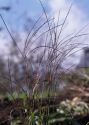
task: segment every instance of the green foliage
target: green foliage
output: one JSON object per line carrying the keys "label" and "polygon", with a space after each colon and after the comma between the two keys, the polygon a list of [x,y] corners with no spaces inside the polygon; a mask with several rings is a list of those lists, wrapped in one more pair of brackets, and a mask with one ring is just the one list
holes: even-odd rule
{"label": "green foliage", "polygon": [[28,104],[27,107],[25,106],[26,113],[27,113],[26,117],[23,118],[22,116],[22,118],[18,117],[18,119],[13,119],[12,121],[12,125],[17,125],[19,121],[20,122],[25,123],[25,125],[33,125],[37,124],[40,125],[47,124],[49,125],[57,123],[55,122],[64,123],[68,123],[68,125],[73,122],[75,116],[83,116],[87,114],[88,112],[89,114],[89,108],[87,104],[88,103],[83,102],[80,98],[77,97],[72,100],[69,100],[63,101],[58,105],[57,106],[53,105],[54,108],[55,106],[56,110],[57,111],[51,112],[50,111],[51,106],[49,105],[43,106],[39,105],[39,108],[34,110],[30,107],[29,106]]}
{"label": "green foliage", "polygon": [[[65,72],[61,77],[61,81],[62,79],[65,83],[69,84],[73,85],[71,84],[76,85],[85,86],[89,86],[89,80],[85,77],[82,76],[76,72],[71,72],[66,74]],[[81,71],[83,73],[80,69],[79,71]]]}

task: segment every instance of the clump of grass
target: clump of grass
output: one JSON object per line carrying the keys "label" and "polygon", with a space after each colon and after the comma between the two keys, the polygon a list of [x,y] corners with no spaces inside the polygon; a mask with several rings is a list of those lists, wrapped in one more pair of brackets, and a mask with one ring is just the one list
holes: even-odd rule
{"label": "clump of grass", "polygon": [[[41,5],[46,19],[38,28],[34,29],[42,17],[42,15],[40,16],[34,24],[30,32],[29,32],[25,41],[24,48],[25,49],[21,50],[20,47],[17,42],[12,35],[5,21],[1,14],[0,16],[8,32],[12,39],[14,46],[19,53],[21,57],[22,63],[21,65],[24,67],[23,72],[24,72],[22,80],[19,79],[17,75],[16,77],[16,72],[12,71],[14,70],[17,68],[18,68],[19,63],[17,64],[12,64],[10,59],[8,59],[8,64],[9,76],[8,80],[9,80],[11,84],[10,88],[13,90],[13,83],[24,92],[26,92],[29,97],[30,93],[30,89],[32,89],[32,96],[38,88],[38,91],[40,87],[45,88],[44,86],[49,89],[51,86],[55,86],[56,83],[60,84],[60,80],[59,78],[60,72],[62,69],[62,64],[65,59],[81,49],[82,48],[79,48],[79,43],[75,43],[70,49],[70,47],[72,44],[72,42],[75,38],[78,39],[81,37],[89,35],[87,33],[81,34],[79,34],[84,28],[78,31],[74,36],[72,35],[67,36],[61,40],[60,38],[62,34],[65,23],[71,10],[72,4],[70,7],[68,11],[62,24],[59,24],[59,16],[57,24],[55,23],[54,22],[54,17],[53,19],[49,19],[48,17],[45,9],[44,6],[40,0],[39,1]],[[39,46],[41,45],[38,46],[39,41],[43,36],[43,41],[40,43],[43,45]],[[42,27],[44,30],[44,26],[46,26],[46,31],[42,31]],[[23,85],[27,86],[27,90],[24,89]],[[32,47],[32,43],[33,45],[35,41],[35,43],[36,47]],[[76,51],[77,45],[79,49]],[[43,71],[40,71],[41,68],[43,68]],[[23,82],[21,84],[17,83],[19,82]],[[30,68],[30,67],[32,67],[32,72]],[[41,33],[39,36],[40,31],[41,29]],[[57,29],[60,27],[60,30]],[[30,59],[33,57],[33,60]],[[18,71],[20,70],[19,68]],[[49,44],[50,42],[50,46]]]}
{"label": "clump of grass", "polygon": [[[80,50],[81,50],[79,43],[72,44],[72,42],[75,38],[79,40],[80,38],[81,37],[89,35],[87,33],[81,34],[80,35],[81,31],[85,28],[81,28],[74,36],[73,34],[71,35],[65,36],[65,38],[61,39],[61,37],[65,23],[71,10],[71,5],[68,11],[62,24],[59,24],[59,16],[57,24],[55,23],[54,22],[54,18],[50,19],[48,17],[45,9],[43,4],[41,0],[39,0],[40,3],[42,7],[45,18],[45,20],[37,29],[36,27],[42,17],[41,15],[34,24],[31,30],[27,35],[26,39],[24,43],[24,47],[22,51],[21,49],[17,42],[14,38],[9,29],[2,15],[0,13],[0,16],[9,34],[12,39],[13,44],[15,48],[18,52],[16,55],[20,57],[20,63],[16,63],[14,61],[12,62],[11,58],[8,58],[8,79],[6,75],[6,79],[10,82],[10,89],[11,91],[9,93],[12,97],[14,99],[19,97],[19,93],[23,93],[22,92],[26,94],[26,97],[22,97],[25,98],[33,98],[33,107],[34,107],[34,104],[35,98],[37,98],[40,96],[41,100],[44,96],[49,97],[54,95],[55,97],[56,89],[57,85],[60,84],[60,78],[59,76],[61,75],[62,65],[63,61],[68,57],[72,55]],[[31,108],[26,102],[25,104],[25,108],[27,109],[28,113],[27,118],[29,122],[28,124],[32,124],[33,125],[35,120],[35,110],[33,113],[33,110],[34,108]],[[40,113],[40,111],[39,110],[39,115],[41,115],[40,119],[38,120],[43,120],[44,114],[44,112],[48,112],[46,114],[46,116],[49,115],[49,105],[47,105],[47,109],[45,109],[45,111]],[[19,68],[18,67],[19,64],[23,67],[22,70],[23,73],[21,77],[22,78],[18,77],[22,74],[16,75],[21,69]],[[41,106],[43,105],[39,105],[39,109],[45,108]],[[42,39],[41,45],[39,45],[39,41]],[[33,47],[33,46],[35,42],[35,47]],[[14,83],[15,87],[14,89],[13,85]],[[68,71],[71,67],[66,70]],[[59,28],[60,26],[60,30],[58,30]],[[40,125],[42,124],[40,121]],[[41,93],[41,94],[38,93],[42,92]],[[53,94],[50,93],[53,92]],[[85,45],[84,43],[83,46]],[[78,48],[80,49],[75,49]],[[15,94],[13,93],[16,92]],[[26,86],[26,90],[25,88]]]}

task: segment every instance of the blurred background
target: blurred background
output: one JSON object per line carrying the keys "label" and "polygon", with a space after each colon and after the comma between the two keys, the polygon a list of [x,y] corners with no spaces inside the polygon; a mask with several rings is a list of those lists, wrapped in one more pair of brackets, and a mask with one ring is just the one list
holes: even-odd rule
{"label": "blurred background", "polygon": [[[88,69],[89,63],[89,12],[89,8],[88,6],[89,2],[88,0],[84,1],[76,0],[73,1],[69,0],[42,0],[42,6],[40,1],[38,0],[0,0],[0,77],[1,87],[2,91],[7,90],[10,88],[14,86],[15,86],[17,90],[19,87],[23,86],[24,90],[28,91],[28,86],[30,87],[34,86],[30,84],[28,85],[24,84],[27,83],[31,83],[34,78],[30,79],[33,75],[37,73],[37,71],[41,72],[41,78],[43,78],[43,74],[45,73],[47,69],[47,65],[45,65],[47,61],[48,52],[46,53],[44,58],[43,61],[39,61],[42,60],[42,55],[44,55],[45,48],[44,50],[42,47],[34,53],[33,51],[36,47],[52,45],[52,41],[54,41],[54,38],[58,38],[57,40],[58,44],[56,44],[57,48],[60,53],[55,53],[58,55],[59,54],[59,62],[58,59],[55,62],[57,61],[57,66],[59,70],[55,72],[58,73],[67,71],[68,73],[71,71],[75,73],[76,71],[80,75],[84,76],[84,78],[89,79],[87,74],[84,69],[86,66]],[[29,64],[29,71],[24,70],[26,67],[24,63],[25,59],[21,56],[25,54],[27,56]],[[49,31],[51,27],[53,36],[51,36]],[[54,66],[54,61],[51,65],[51,69],[53,72],[52,66]],[[80,71],[81,67],[83,72],[82,74],[78,71]],[[54,29],[56,29],[56,36],[55,33],[53,35]],[[17,88],[16,85],[18,82],[19,86]],[[31,41],[26,43],[26,40]],[[6,88],[6,84],[8,84],[8,87]],[[13,83],[11,84],[9,86],[9,83]],[[62,25],[62,28],[59,26]],[[80,69],[77,71],[75,70]],[[48,70],[47,73],[49,72]]]}

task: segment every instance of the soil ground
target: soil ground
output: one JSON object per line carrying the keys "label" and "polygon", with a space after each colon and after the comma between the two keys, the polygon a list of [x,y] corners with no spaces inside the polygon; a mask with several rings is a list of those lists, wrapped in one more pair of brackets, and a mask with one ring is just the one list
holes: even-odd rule
{"label": "soil ground", "polygon": [[[58,93],[60,94],[56,97],[53,97],[45,98],[41,100],[42,99],[28,99],[27,104],[28,102],[29,106],[33,106],[33,110],[38,107],[39,107],[39,105],[45,106],[46,105],[56,105],[60,103],[60,101],[68,99],[73,99],[75,97],[79,97],[84,101],[88,103],[89,103],[89,88],[84,87],[72,86],[67,86],[67,88],[66,88],[61,92]],[[19,99],[18,99],[11,101],[10,101],[6,98],[2,100],[0,100],[0,125],[10,125],[9,120],[10,122],[10,115],[13,110],[14,112],[14,118],[16,115],[20,115],[19,113],[19,108],[21,112],[22,108],[20,107],[23,107],[23,100]],[[18,110],[16,110],[17,108]],[[24,116],[24,113],[23,114]],[[89,120],[89,117],[88,118]]]}

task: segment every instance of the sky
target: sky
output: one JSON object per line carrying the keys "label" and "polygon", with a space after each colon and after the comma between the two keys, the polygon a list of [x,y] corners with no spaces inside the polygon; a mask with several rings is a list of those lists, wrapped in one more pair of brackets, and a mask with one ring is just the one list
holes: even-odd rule
{"label": "sky", "polygon": [[79,8],[83,11],[85,12],[83,13],[87,13],[88,18],[89,16],[89,12],[88,14],[89,10],[89,0],[75,0],[75,2]]}
{"label": "sky", "polygon": [[[60,21],[61,23],[64,19],[68,11],[71,4],[72,3],[73,3],[71,11],[66,22],[65,30],[63,32],[61,37],[67,36],[69,34],[77,32],[82,29],[83,26],[89,23],[89,0],[54,0],[42,0],[44,6],[46,10],[48,16],[55,17],[55,22],[57,22],[58,18],[58,14],[60,10]],[[27,19],[26,21],[27,17],[30,21],[29,25],[31,25],[30,23],[37,19],[42,13],[42,8],[40,4],[39,0],[0,0],[0,15],[1,13],[3,17],[9,28],[11,32],[17,31],[21,34],[23,34],[23,30],[24,26],[27,22],[26,23]],[[3,52],[7,53],[7,51],[6,47],[9,41],[8,39],[7,41],[7,34],[4,26],[2,20],[0,20],[0,28],[2,29],[0,33],[0,50],[1,54],[4,48],[5,51]],[[84,42],[84,38],[80,39],[81,43],[85,42],[86,44],[88,41],[88,36]],[[83,33],[87,33],[88,31],[88,26],[84,29]],[[5,7],[8,7],[6,6],[10,7],[8,12],[5,9]],[[78,63],[79,61],[78,59],[74,62]],[[74,56],[80,56],[80,53]],[[69,63],[68,60],[67,62]],[[71,59],[72,61],[72,58]]]}
{"label": "sky", "polygon": [[[22,18],[26,18],[26,17],[34,19],[32,20],[36,19],[42,12],[42,8],[39,2],[39,0],[0,0],[0,12],[3,16],[3,17],[7,23],[10,27],[11,28],[17,29],[15,28],[19,27],[19,29],[21,29],[23,25],[25,22],[26,21]],[[59,9],[61,9],[64,5],[64,7],[66,6],[67,7],[68,5],[68,8],[71,0],[42,0],[47,12],[49,13],[54,10],[59,11]],[[73,4],[79,9],[77,10],[81,12],[81,15],[79,16],[84,16],[85,14],[86,18],[88,18],[89,20],[89,12],[88,14],[89,8],[89,0],[74,0]],[[2,7],[6,7],[7,6],[11,7],[11,10],[8,12],[7,12],[3,9],[2,8]],[[57,8],[58,10],[55,9]],[[52,5],[53,4],[55,5]]]}

